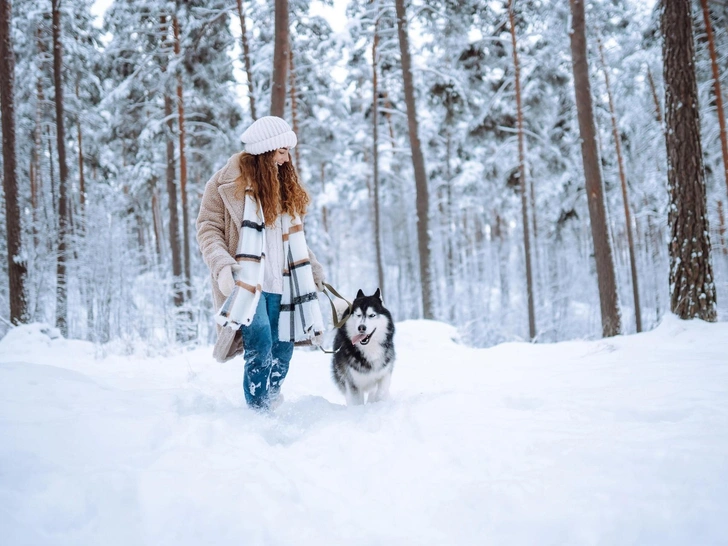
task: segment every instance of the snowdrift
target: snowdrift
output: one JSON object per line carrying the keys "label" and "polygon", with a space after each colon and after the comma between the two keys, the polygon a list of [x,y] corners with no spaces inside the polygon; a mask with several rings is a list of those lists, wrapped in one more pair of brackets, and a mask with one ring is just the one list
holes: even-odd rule
{"label": "snowdrift", "polygon": [[433,321],[409,321],[397,324],[397,353],[391,401],[348,409],[331,381],[327,354],[297,349],[284,390],[286,401],[274,416],[260,415],[246,409],[242,394],[242,359],[221,365],[212,360],[210,347],[154,358],[114,355],[101,358],[92,344],[62,339],[54,329],[39,324],[16,328],[0,341],[0,536],[4,545],[264,545],[383,544],[442,545],[727,544],[728,537],[728,323],[685,322],[668,316],[654,332],[601,340],[538,345],[511,343],[478,350],[459,345],[455,329]]}

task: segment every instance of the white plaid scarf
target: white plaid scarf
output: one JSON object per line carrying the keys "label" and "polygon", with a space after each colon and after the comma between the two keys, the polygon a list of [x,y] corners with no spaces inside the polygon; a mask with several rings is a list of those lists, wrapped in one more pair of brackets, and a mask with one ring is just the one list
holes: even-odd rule
{"label": "white plaid scarf", "polygon": [[[278,328],[280,341],[297,342],[306,340],[323,332],[324,328],[301,218],[283,213],[281,217],[284,256],[283,291]],[[216,320],[220,325],[234,329],[251,324],[262,292],[264,269],[266,232],[263,211],[250,192],[246,192],[242,222],[236,256],[237,265],[232,267],[236,286],[216,314]]]}

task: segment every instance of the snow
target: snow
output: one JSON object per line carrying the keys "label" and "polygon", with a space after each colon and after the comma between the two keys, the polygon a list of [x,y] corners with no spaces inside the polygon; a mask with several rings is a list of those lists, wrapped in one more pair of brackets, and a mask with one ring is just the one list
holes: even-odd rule
{"label": "snow", "polygon": [[286,400],[274,415],[258,415],[245,407],[241,382],[242,359],[220,365],[212,360],[210,347],[165,356],[107,355],[89,343],[61,339],[54,330],[37,324],[13,329],[0,342],[0,536],[4,545],[273,545],[378,544],[639,545],[727,544],[728,537],[728,323],[683,322],[668,316],[657,329],[647,333],[600,340],[542,344],[506,343],[486,350],[459,346],[455,328],[432,321],[409,321],[397,324],[397,358],[390,401],[348,409],[330,378],[329,357],[322,353],[297,349],[284,390]]}

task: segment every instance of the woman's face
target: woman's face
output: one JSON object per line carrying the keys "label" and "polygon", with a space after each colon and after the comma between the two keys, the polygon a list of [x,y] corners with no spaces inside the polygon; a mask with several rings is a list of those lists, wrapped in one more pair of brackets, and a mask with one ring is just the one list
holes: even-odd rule
{"label": "woman's face", "polygon": [[274,160],[277,166],[281,166],[282,165],[290,160],[289,152],[289,148],[280,148],[276,150],[274,156]]}

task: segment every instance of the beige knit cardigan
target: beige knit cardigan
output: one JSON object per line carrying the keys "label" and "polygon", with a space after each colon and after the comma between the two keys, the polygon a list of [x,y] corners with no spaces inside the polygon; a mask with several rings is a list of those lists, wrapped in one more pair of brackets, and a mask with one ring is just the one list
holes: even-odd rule
{"label": "beige knit cardigan", "polygon": [[[197,238],[203,259],[210,271],[214,309],[215,313],[227,299],[220,290],[217,281],[220,272],[227,265],[237,264],[234,258],[238,245],[239,231],[242,223],[244,200],[236,196],[237,182],[241,175],[239,164],[241,152],[232,156],[223,168],[214,174],[206,184],[197,220]],[[217,325],[218,338],[213,351],[214,358],[220,362],[224,362],[243,352],[243,342],[240,330],[224,328]],[[309,253],[315,282],[318,286],[323,279],[323,268],[309,248]]]}

